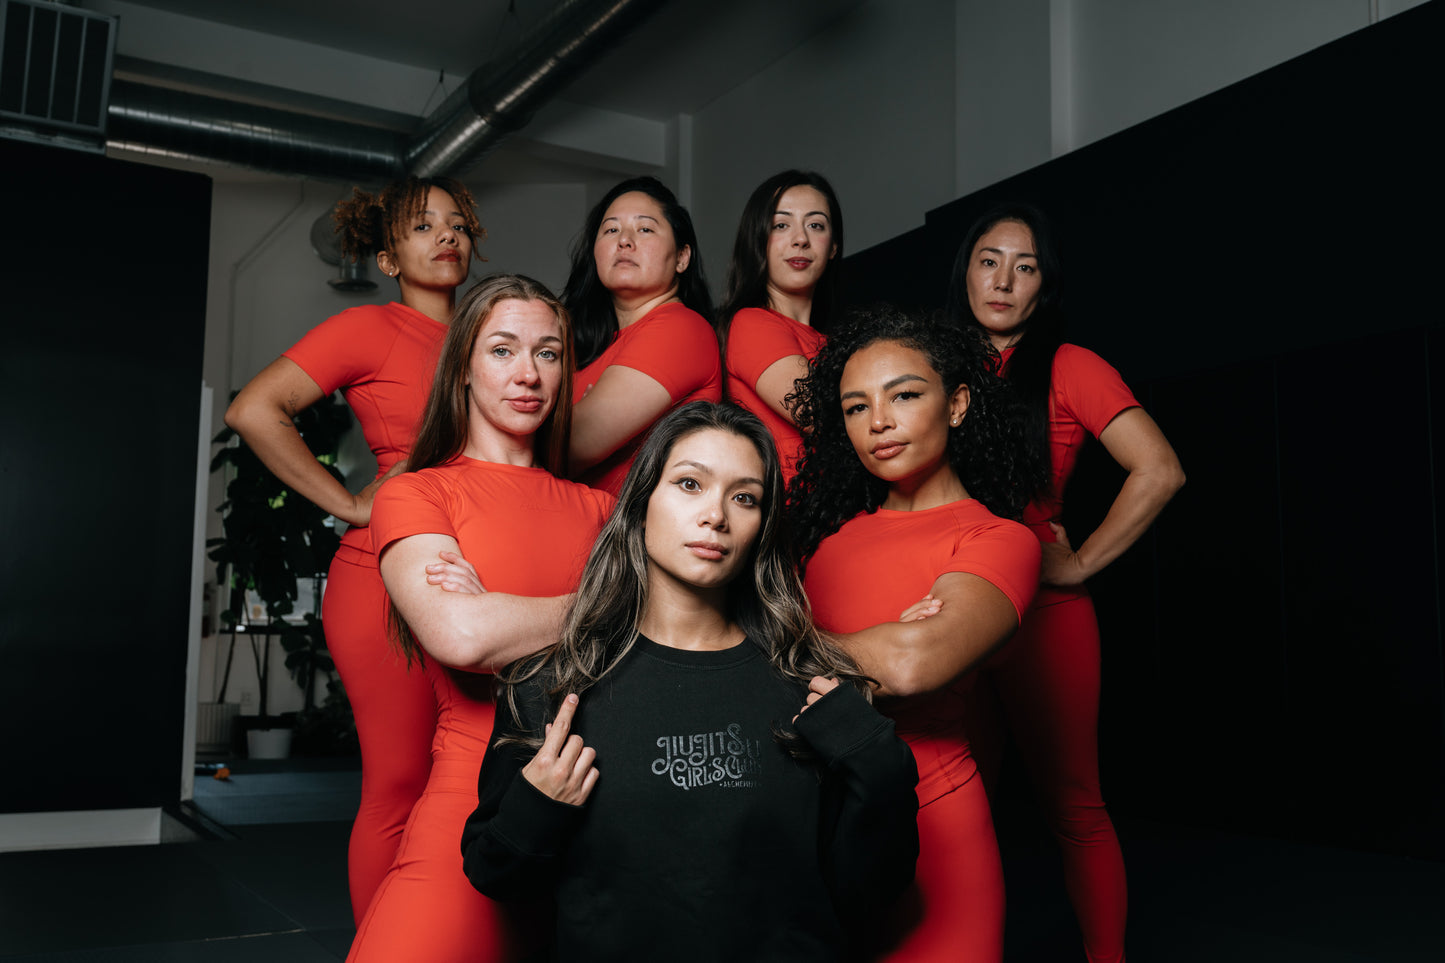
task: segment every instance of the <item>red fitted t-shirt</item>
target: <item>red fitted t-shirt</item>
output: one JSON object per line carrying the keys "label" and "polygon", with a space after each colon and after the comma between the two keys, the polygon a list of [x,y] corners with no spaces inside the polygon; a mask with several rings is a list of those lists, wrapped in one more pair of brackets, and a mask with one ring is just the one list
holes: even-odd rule
{"label": "red fitted t-shirt", "polygon": [[[1140,405],[1116,370],[1092,351],[1072,344],[1061,344],[1056,352],[1051,369],[1050,422],[1050,450],[1051,478],[1047,491],[1026,506],[1022,519],[1042,542],[1053,543],[1056,539],[1048,523],[1061,521],[1063,496],[1081,449],[1090,436],[1097,437],[1112,420],[1124,411]],[[1087,589],[1081,585],[1073,587],[1046,586],[1042,588],[1037,604],[1046,604],[1087,595]],[[1005,376],[1013,347],[1001,353]]]}
{"label": "red fitted t-shirt", "polygon": [[[926,594],[941,575],[957,571],[977,575],[1004,592],[1022,619],[1037,589],[1040,559],[1039,543],[1022,524],[997,517],[975,499],[967,499],[920,511],[881,510],[856,516],[823,541],[808,563],[804,583],[818,626],[830,632],[849,633],[896,620],[903,611]],[[919,800],[922,805],[969,780],[976,770],[962,728],[964,686],[955,686],[921,697],[906,699],[884,710],[897,721],[899,735],[913,747],[920,771]]]}
{"label": "red fitted t-shirt", "polygon": [[[362,428],[364,438],[378,460],[378,478],[409,452],[430,391],[446,326],[409,307],[394,302],[384,305],[367,305],[351,308],[319,324],[283,355],[296,363],[328,395],[340,388]],[[339,555],[348,561],[375,567],[365,527],[352,527],[344,534]]]}
{"label": "red fitted t-shirt", "polygon": [[[610,495],[556,477],[540,467],[525,468],[460,457],[443,466],[398,475],[383,485],[374,500],[370,532],[378,556],[393,542],[411,535],[433,533],[452,536],[488,590],[535,597],[559,596],[575,589],[595,538],[616,503]],[[491,734],[493,710],[490,675],[442,669],[434,659],[425,659],[426,671],[438,697],[438,723],[432,753],[469,753],[479,761]]]}
{"label": "red fitted t-shirt", "polygon": [[745,308],[735,313],[728,331],[726,368],[729,397],[761,419],[772,435],[778,450],[785,483],[796,474],[796,462],[801,453],[802,436],[790,420],[779,415],[756,393],[757,382],[768,368],[780,360],[797,354],[811,361],[822,347],[826,337],[813,328],[769,309]]}
{"label": "red fitted t-shirt", "polygon": [[[679,302],[670,302],[654,309],[642,318],[620,331],[614,341],[596,360],[575,373],[573,389],[574,404],[580,401],[608,367],[615,365],[636,369],[654,379],[668,391],[672,406],[695,400],[721,401],[721,369],[715,332],[703,317]],[[581,480],[593,487],[617,494],[646,433],[646,429],[582,475]]]}

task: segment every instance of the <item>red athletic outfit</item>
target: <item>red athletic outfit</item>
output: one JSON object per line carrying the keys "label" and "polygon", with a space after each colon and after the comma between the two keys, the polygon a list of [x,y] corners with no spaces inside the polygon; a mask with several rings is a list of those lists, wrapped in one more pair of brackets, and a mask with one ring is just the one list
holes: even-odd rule
{"label": "red athletic outfit", "polygon": [[[1100,684],[1099,628],[1087,589],[1041,586],[1015,638],[982,668],[983,681],[997,696],[1061,848],[1066,883],[1090,961],[1123,961],[1127,904],[1125,869],[1116,833],[1104,805],[1099,781],[1097,736]],[[1139,405],[1115,369],[1089,350],[1065,343],[1056,352],[1051,373],[1050,451],[1052,478],[1048,491],[1025,510],[1024,520],[1042,543],[1056,541],[1048,523],[1061,521],[1063,493],[1080,449],[1090,435],[1097,436],[1120,412]],[[1000,749],[996,744],[980,743],[980,760],[991,782]],[[980,720],[973,730],[996,733],[998,728]],[[1011,349],[1003,353],[1005,375]]]}
{"label": "red athletic outfit", "polygon": [[773,436],[779,455],[785,484],[796,474],[796,464],[802,444],[801,435],[792,421],[777,414],[756,392],[757,382],[767,369],[780,360],[798,354],[811,361],[824,344],[825,336],[811,327],[768,309],[744,308],[734,315],[728,330],[726,368],[728,394],[731,399],[760,418]]}
{"label": "red athletic outfit", "polygon": [[[899,735],[912,746],[918,766],[920,858],[917,865],[914,895],[897,916],[898,942],[886,959],[893,961],[999,961],[1002,957],[1004,882],[988,803],[963,728],[967,676],[963,683],[882,709],[896,720]],[[896,620],[899,614],[926,594],[943,573],[966,572],[982,577],[1005,593],[1020,614],[1026,611],[1037,587],[1040,552],[1037,542],[1022,525],[996,517],[976,500],[968,499],[921,511],[880,511],[856,516],[823,542],[808,563],[804,584],[820,628],[845,634]]]}
{"label": "red athletic outfit", "polygon": [[[463,873],[460,845],[463,825],[477,805],[477,778],[494,723],[491,675],[446,669],[427,657],[424,672],[435,692],[438,717],[431,749],[432,773],[410,816],[397,855],[359,927],[348,961],[424,960],[433,963],[509,960],[518,955],[496,905],[473,889]],[[371,531],[378,554],[397,539],[432,532],[453,536],[488,590],[530,596],[552,596],[574,591],[592,544],[614,504],[612,496],[557,478],[541,468],[523,468],[460,457],[446,465],[396,477],[384,486],[374,502]]]}
{"label": "red athletic outfit", "polygon": [[[574,374],[573,403],[579,403],[608,367],[615,365],[635,369],[658,381],[668,392],[673,406],[696,400],[721,401],[722,376],[716,337],[711,327],[703,317],[679,302],[669,302],[658,307],[622,330],[600,356]],[[643,430],[621,446],[611,455],[582,474],[579,480],[593,487],[617,494],[647,431]]]}
{"label": "red athletic outfit", "polygon": [[[408,814],[425,785],[431,764],[428,752],[436,721],[435,698],[421,671],[408,672],[404,661],[391,647],[386,634],[386,597],[366,527],[352,527],[345,533],[329,571],[322,611],[327,641],[356,717],[363,761],[362,797],[351,835],[348,859],[350,893],[355,920],[359,921],[395,855]],[[408,452],[427,399],[446,326],[406,306],[392,303],[354,307],[326,320],[285,353],[327,394],[341,388],[377,461],[379,477]]]}

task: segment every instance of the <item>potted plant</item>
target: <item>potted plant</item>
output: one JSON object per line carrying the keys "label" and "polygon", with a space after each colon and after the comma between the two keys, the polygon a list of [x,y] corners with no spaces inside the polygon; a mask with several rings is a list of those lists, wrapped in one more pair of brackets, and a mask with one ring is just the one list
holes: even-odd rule
{"label": "potted plant", "polygon": [[[255,746],[252,755],[285,756],[297,714],[272,715],[270,711],[271,638],[279,635],[289,669],[303,691],[303,714],[314,710],[316,681],[320,675],[332,679],[335,666],[326,650],[319,612],[322,579],[339,544],[339,537],[327,523],[327,515],[306,499],[286,489],[234,431],[226,427],[212,441],[224,446],[212,460],[211,471],[231,470],[225,499],[221,505],[223,536],[208,541],[210,559],[217,563],[217,581],[228,604],[219,616],[223,627],[230,630],[230,650],[227,656],[227,676],[239,634],[246,637],[260,687],[258,715],[240,719],[248,729],[247,742]],[[304,409],[294,420],[296,428],[318,459],[340,482],[345,480],[333,463],[341,435],[350,424],[350,412],[335,396]],[[288,617],[296,613],[301,579],[314,580],[300,621]]]}

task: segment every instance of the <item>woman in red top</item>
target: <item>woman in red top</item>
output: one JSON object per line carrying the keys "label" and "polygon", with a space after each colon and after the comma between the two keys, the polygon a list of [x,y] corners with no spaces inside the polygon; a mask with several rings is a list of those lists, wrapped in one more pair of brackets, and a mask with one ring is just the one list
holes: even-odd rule
{"label": "woman in red top", "polygon": [[[456,289],[466,280],[476,241],[483,235],[469,190],[449,178],[408,179],[371,194],[356,189],[352,199],[337,206],[337,221],[345,253],[352,258],[374,255],[380,271],[398,281],[400,302],[351,308],[327,320],[252,379],[229,406],[224,418],[286,486],[350,525],[330,568],[322,609],[327,641],[355,713],[363,759],[362,798],[351,836],[348,861],[351,902],[358,921],[395,855],[406,819],[426,782],[430,764],[428,751],[436,717],[433,693],[420,672],[409,672],[387,643],[385,595],[366,528],[377,486],[403,465],[430,388],[438,351],[449,324]],[[378,462],[378,476],[357,494],[351,494],[313,456],[293,426],[294,415],[338,389],[343,391]]]}
{"label": "woman in red top", "polygon": [[591,211],[572,253],[572,268],[562,298],[573,318],[579,369],[575,377],[571,462],[573,477],[616,494],[647,429],[667,410],[688,400],[720,400],[723,381],[716,340],[707,320],[711,306],[691,218],[672,193],[653,177],[638,177],[615,185]]}
{"label": "woman in red top", "polygon": [[434,963],[517,959],[523,955],[516,928],[505,926],[496,906],[472,888],[463,873],[459,843],[464,822],[477,804],[477,776],[493,725],[492,668],[540,650],[559,637],[564,611],[592,545],[614,503],[610,496],[552,474],[565,464],[570,406],[570,336],[565,309],[539,283],[517,275],[495,275],[478,284],[463,299],[437,365],[436,380],[406,473],[389,481],[376,497],[370,530],[406,656],[417,659],[436,694],[438,711],[429,781],[411,814],[398,853],[357,930],[349,961],[425,960]]}
{"label": "woman in red top", "polygon": [[[1022,396],[1027,434],[1019,456],[1049,467],[1047,480],[1023,514],[1042,546],[1042,585],[1014,641],[985,666],[983,678],[996,695],[1039,792],[1063,855],[1066,883],[1091,961],[1123,960],[1127,897],[1124,866],[1115,832],[1103,803],[1098,774],[1097,727],[1100,680],[1099,630],[1084,581],[1126,551],[1144,532],[1185,480],[1177,457],[1157,425],[1139,405],[1114,369],[1089,350],[1061,342],[1058,260],[1047,223],[1035,209],[1020,205],[996,209],[974,223],[959,251],[950,286],[949,317],[966,331],[984,333],[1000,356],[1002,372]],[[1064,489],[1080,447],[1092,434],[1129,474],[1101,525],[1074,550],[1060,522]],[[980,760],[991,780],[997,747],[988,745]],[[982,719],[972,727],[982,734],[990,729]]]}
{"label": "woman in red top", "polygon": [[882,951],[890,961],[997,961],[1002,958],[1003,878],[989,808],[963,729],[967,673],[1013,634],[1036,589],[1040,547],[1024,526],[1003,517],[1018,514],[1028,479],[1013,457],[1015,433],[982,339],[959,336],[941,323],[884,308],[859,315],[825,344],[799,388],[796,413],[805,448],[788,505],[804,564],[804,583],[820,627],[835,634],[863,672],[881,683],[879,708],[894,718],[917,759],[920,850],[913,899],[895,918]]}
{"label": "woman in red top", "polygon": [[824,342],[824,331],[838,312],[838,271],[832,266],[843,252],[843,215],[831,185],[818,173],[788,170],[767,179],[750,195],[741,217],[728,278],[728,295],[717,315],[718,336],[725,361],[728,396],[765,422],[779,450],[785,483],[793,477],[801,439],[786,401],[796,380],[807,376],[807,364]]}

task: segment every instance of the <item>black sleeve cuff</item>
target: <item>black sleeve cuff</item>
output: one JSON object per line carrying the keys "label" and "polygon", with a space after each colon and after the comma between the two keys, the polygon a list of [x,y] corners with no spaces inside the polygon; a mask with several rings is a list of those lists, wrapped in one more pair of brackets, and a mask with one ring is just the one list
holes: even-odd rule
{"label": "black sleeve cuff", "polygon": [[586,809],[552,799],[534,786],[519,772],[504,794],[491,826],[492,832],[517,852],[529,856],[554,856],[563,851],[582,819]]}
{"label": "black sleeve cuff", "polygon": [[891,735],[895,723],[876,711],[856,688],[844,681],[800,714],[794,724],[798,732],[830,766],[877,737],[884,731]]}

